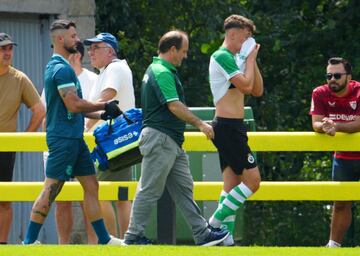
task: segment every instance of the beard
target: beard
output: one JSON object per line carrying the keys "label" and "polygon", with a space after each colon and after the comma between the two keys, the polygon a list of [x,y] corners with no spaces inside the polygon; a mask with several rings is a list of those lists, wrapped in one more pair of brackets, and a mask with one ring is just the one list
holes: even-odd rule
{"label": "beard", "polygon": [[64,49],[70,54],[78,53],[77,52],[77,51],[75,47],[76,46],[71,47],[65,46],[67,45],[64,45]]}
{"label": "beard", "polygon": [[346,84],[348,83],[345,82],[341,84],[334,82],[332,82],[328,84],[330,90],[335,93],[338,93],[342,91],[346,88]]}

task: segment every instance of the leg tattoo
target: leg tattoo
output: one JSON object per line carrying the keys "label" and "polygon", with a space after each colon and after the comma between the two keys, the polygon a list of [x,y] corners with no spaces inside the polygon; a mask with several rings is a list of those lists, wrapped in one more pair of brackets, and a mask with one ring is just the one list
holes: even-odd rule
{"label": "leg tattoo", "polygon": [[[63,181],[59,181],[56,183],[54,183],[48,186],[45,190],[48,191],[48,198],[45,197],[47,193],[43,192],[40,196],[40,202],[37,202],[33,209],[33,214],[41,216],[42,218],[46,218],[52,203],[54,202],[57,196],[61,190],[63,186],[64,182]],[[42,205],[41,206],[38,204],[42,203]]]}

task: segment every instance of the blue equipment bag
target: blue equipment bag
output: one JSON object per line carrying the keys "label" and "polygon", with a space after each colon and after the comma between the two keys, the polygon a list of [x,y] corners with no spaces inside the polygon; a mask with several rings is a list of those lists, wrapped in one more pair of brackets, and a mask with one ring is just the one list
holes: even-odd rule
{"label": "blue equipment bag", "polygon": [[109,169],[111,171],[119,171],[135,164],[141,162],[142,157],[139,150],[139,142],[142,123],[142,110],[134,108],[125,112],[114,120],[112,125],[112,119],[100,125],[94,130],[93,134],[95,138],[96,146],[91,154],[92,159],[99,170],[104,171]]}

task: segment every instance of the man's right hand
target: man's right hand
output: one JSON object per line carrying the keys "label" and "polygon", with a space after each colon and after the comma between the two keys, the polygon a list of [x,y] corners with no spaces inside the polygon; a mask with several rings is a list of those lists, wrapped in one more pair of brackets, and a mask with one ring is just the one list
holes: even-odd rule
{"label": "man's right hand", "polygon": [[257,57],[260,47],[260,44],[256,44],[254,48],[250,53],[247,58],[247,59],[255,61]]}
{"label": "man's right hand", "polygon": [[325,133],[331,136],[335,136],[336,132],[335,122],[332,120],[328,118],[323,118],[322,123],[322,128]]}
{"label": "man's right hand", "polygon": [[119,101],[115,100],[105,103],[105,112],[102,113],[100,117],[104,120],[113,119],[117,117],[122,114],[122,112],[119,108],[118,105]]}

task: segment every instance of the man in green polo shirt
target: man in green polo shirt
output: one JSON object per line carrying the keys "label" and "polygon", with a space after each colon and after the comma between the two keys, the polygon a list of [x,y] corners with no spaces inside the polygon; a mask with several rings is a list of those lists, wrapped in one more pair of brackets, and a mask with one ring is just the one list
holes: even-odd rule
{"label": "man in green polo shirt", "polygon": [[193,180],[189,168],[188,159],[182,147],[184,140],[185,122],[189,123],[199,128],[209,139],[213,138],[213,130],[211,126],[199,119],[189,111],[185,104],[183,87],[177,73],[176,67],[180,67],[183,59],[187,57],[189,43],[187,33],[176,30],[164,34],[159,42],[158,48],[159,56],[154,58],[152,63],[147,70],[142,81],[141,96],[143,115],[143,128],[140,141],[140,151],[143,156],[142,169],[138,190],[134,201],[128,230],[125,235],[125,244],[148,244],[152,243],[143,235],[150,216],[151,209],[161,196],[166,186],[172,198],[182,212],[193,233],[196,245],[210,246],[221,243],[228,235],[227,231],[219,230],[210,230],[205,219],[200,215],[200,211],[193,198]]}

